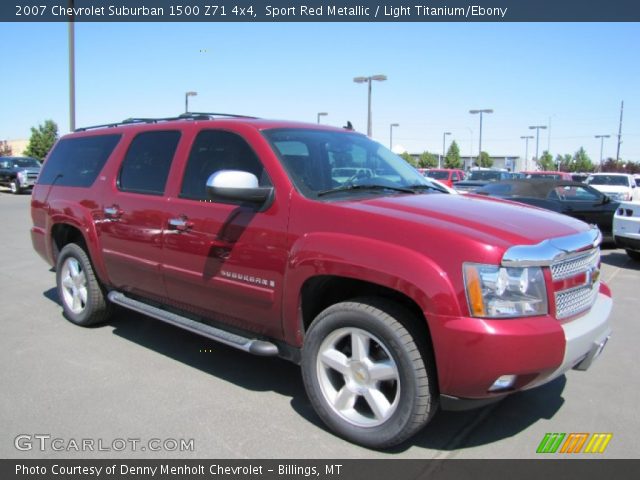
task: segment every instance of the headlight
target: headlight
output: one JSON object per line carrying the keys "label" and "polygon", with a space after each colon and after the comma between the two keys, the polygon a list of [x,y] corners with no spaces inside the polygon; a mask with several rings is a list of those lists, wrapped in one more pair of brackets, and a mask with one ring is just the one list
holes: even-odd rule
{"label": "headlight", "polygon": [[26,180],[27,176],[27,175],[26,171],[19,171],[18,173],[17,171],[17,176],[20,181],[23,182]]}
{"label": "headlight", "polygon": [[463,267],[466,293],[470,311],[472,316],[486,318],[502,318],[543,315],[548,313],[547,297],[543,273],[541,267],[511,267],[507,268],[491,265],[465,263]]}

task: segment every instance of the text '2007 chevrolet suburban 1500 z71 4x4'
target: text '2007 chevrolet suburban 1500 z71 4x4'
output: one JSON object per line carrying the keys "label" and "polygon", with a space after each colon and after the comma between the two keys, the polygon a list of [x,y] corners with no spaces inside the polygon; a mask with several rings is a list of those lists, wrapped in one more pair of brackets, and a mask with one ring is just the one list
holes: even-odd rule
{"label": "text '2007 chevrolet suburban 1500 z71 4x4'", "polygon": [[383,449],[400,443],[426,425],[438,407],[455,408],[486,404],[511,393],[543,384],[571,369],[586,370],[602,350],[611,332],[608,319],[612,305],[610,290],[600,279],[600,233],[595,227],[559,214],[493,199],[448,194],[387,149],[359,133],[333,127],[212,114],[191,114],[171,119],[131,119],[121,123],[81,129],[60,139],[46,160],[32,196],[32,242],[38,253],[55,268],[58,292],[66,318],[80,326],[106,321],[114,303],[254,354],[280,356],[300,364],[307,393],[316,412],[331,429],[352,442]]}

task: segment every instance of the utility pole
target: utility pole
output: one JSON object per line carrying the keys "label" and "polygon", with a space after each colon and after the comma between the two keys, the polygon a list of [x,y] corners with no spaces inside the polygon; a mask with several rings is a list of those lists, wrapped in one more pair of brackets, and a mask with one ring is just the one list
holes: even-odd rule
{"label": "utility pole", "polygon": [[621,102],[620,117],[619,124],[618,137],[617,150],[616,157],[616,161],[620,161],[620,147],[622,142],[621,139],[622,123],[623,115],[623,111],[624,101]]}

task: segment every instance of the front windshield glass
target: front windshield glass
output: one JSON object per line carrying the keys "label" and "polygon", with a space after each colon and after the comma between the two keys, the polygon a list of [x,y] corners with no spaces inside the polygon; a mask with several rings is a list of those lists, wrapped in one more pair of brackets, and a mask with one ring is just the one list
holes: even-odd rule
{"label": "front windshield glass", "polygon": [[35,159],[31,158],[14,158],[11,162],[15,168],[38,167],[40,166],[39,162]]}
{"label": "front windshield glass", "polygon": [[497,171],[475,170],[477,171],[472,171],[467,180],[477,180],[484,181],[499,180],[501,177],[501,172]]}
{"label": "front windshield glass", "polygon": [[445,171],[428,171],[426,174],[427,177],[434,178],[438,180],[448,180],[449,176],[449,172]]}
{"label": "front windshield glass", "polygon": [[347,131],[332,131],[308,129],[274,129],[263,131],[264,136],[268,139],[298,191],[308,198],[334,199],[346,196],[358,195],[416,193],[407,189],[436,189],[442,192],[442,187],[437,187],[404,160],[386,148],[363,135]]}
{"label": "front windshield glass", "polygon": [[596,175],[591,177],[587,180],[587,184],[594,185],[600,185],[623,186],[629,186],[627,177],[618,175]]}

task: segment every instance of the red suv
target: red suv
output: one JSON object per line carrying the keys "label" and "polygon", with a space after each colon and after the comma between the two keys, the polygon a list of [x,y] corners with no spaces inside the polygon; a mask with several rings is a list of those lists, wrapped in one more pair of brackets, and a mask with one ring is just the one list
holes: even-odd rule
{"label": "red suv", "polygon": [[193,114],[173,119],[143,119],[79,130],[60,139],[47,158],[32,195],[32,243],[37,252],[56,269],[57,290],[67,319],[83,327],[108,320],[113,303],[257,355],[277,355],[299,364],[310,401],[321,419],[340,436],[377,449],[397,445],[424,427],[437,409],[483,405],[516,391],[542,385],[571,369],[586,370],[601,352],[611,331],[607,320],[612,306],[610,291],[600,279],[600,232],[579,220],[498,200],[446,194],[399,157],[360,133],[325,126],[208,114]]}
{"label": "red suv", "polygon": [[456,169],[441,169],[436,168],[427,170],[424,174],[427,177],[436,179],[448,186],[452,189],[455,182],[462,181],[466,178],[464,171]]}

